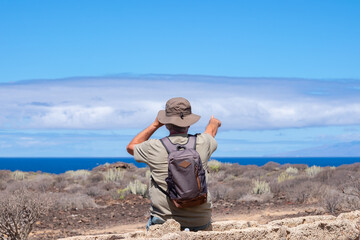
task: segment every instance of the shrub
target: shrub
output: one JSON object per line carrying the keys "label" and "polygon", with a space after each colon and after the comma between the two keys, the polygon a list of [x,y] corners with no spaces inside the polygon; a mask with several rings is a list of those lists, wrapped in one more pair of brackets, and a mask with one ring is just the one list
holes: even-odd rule
{"label": "shrub", "polygon": [[42,195],[36,194],[27,190],[23,188],[17,190],[12,193],[3,193],[0,197],[0,234],[5,235],[9,238],[5,239],[18,240],[24,240],[28,239],[28,236],[32,230],[33,226],[39,217],[47,212],[50,206],[50,201]]}
{"label": "shrub", "polygon": [[54,187],[60,190],[62,190],[69,184],[64,174],[60,174],[60,175],[55,176],[54,181]]}
{"label": "shrub", "polygon": [[92,184],[90,185],[96,184],[103,181],[104,179],[104,174],[97,172],[91,172],[91,174],[88,178],[88,184]]}
{"label": "shrub", "polygon": [[68,185],[64,190],[69,193],[76,193],[80,192],[85,188],[82,185],[78,184],[70,184],[72,185]]}
{"label": "shrub", "polygon": [[219,171],[222,164],[220,164],[222,163],[216,160],[212,160],[208,162],[207,165],[210,171],[214,172],[218,172]]}
{"label": "shrub", "polygon": [[215,202],[222,199],[226,199],[227,198],[228,188],[223,186],[222,184],[217,184],[217,185],[209,187],[210,192],[212,200]]}
{"label": "shrub", "polygon": [[115,168],[116,169],[109,168],[104,174],[104,178],[105,182],[116,182],[120,181],[124,178],[125,172],[125,170],[123,170]]}
{"label": "shrub", "polygon": [[13,172],[12,175],[13,179],[18,180],[23,180],[27,177],[27,173],[20,171],[17,170]]}
{"label": "shrub", "polygon": [[86,178],[90,175],[90,171],[86,170],[83,170],[82,169],[74,171],[72,170],[65,172],[65,175],[70,176],[72,178],[78,179],[82,179]]}
{"label": "shrub", "polygon": [[335,215],[336,211],[337,211],[338,207],[340,207],[341,198],[340,193],[333,189],[327,189],[323,195],[322,201],[325,208],[328,212],[334,215]]}
{"label": "shrub", "polygon": [[129,193],[129,189],[127,188],[121,189],[121,188],[117,190],[112,193],[112,194],[113,199],[121,199],[121,200],[125,198]]}
{"label": "shrub", "polygon": [[6,181],[10,179],[11,177],[11,171],[7,170],[0,170],[0,180],[2,180]]}
{"label": "shrub", "polygon": [[278,183],[280,183],[287,180],[293,179],[294,177],[290,175],[286,172],[282,172],[278,177]]}
{"label": "shrub", "polygon": [[298,174],[298,169],[293,167],[289,167],[284,171],[289,174],[294,175]]}
{"label": "shrub", "polygon": [[93,186],[86,188],[85,193],[89,196],[94,197],[106,195],[105,194],[106,191],[99,186],[95,185],[97,186]]}
{"label": "shrub", "polygon": [[96,203],[95,203],[94,199],[87,195],[78,193],[74,194],[64,193],[54,193],[51,195],[54,200],[55,208],[59,210],[83,209],[88,208],[93,208],[97,207]]}
{"label": "shrub", "polygon": [[305,170],[305,171],[309,177],[313,177],[317,175],[318,173],[322,171],[321,167],[315,166],[311,166],[313,167],[310,167],[306,169]]}
{"label": "shrub", "polygon": [[254,194],[258,194],[262,195],[260,194],[270,193],[270,187],[268,183],[264,181],[259,180],[255,180],[253,183],[254,187],[253,185],[253,192]]}
{"label": "shrub", "polygon": [[267,163],[261,167],[263,169],[267,171],[271,171],[278,170],[280,165],[279,163],[273,162],[271,161]]}
{"label": "shrub", "polygon": [[146,196],[147,189],[147,185],[142,183],[138,180],[133,181],[135,182],[131,182],[129,183],[127,188],[129,189],[132,194],[136,194],[140,195],[144,197]]}
{"label": "shrub", "polygon": [[39,175],[36,175],[31,181],[30,185],[31,189],[32,189],[36,191],[45,192],[47,191],[53,186],[54,182],[54,178],[51,176],[47,174],[43,174]]}

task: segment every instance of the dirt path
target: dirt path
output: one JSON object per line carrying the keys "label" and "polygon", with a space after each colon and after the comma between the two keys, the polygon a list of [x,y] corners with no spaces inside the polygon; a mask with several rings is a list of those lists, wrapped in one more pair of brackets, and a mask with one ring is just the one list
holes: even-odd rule
{"label": "dirt path", "polygon": [[[305,212],[303,208],[299,208],[295,207],[297,208],[283,209],[269,208],[261,210],[253,211],[251,213],[239,213],[239,212],[232,214],[228,214],[224,215],[218,212],[214,212],[213,221],[215,222],[219,221],[238,220],[252,221],[256,221],[262,224],[266,223],[272,220],[284,218],[286,216],[293,216],[298,215]],[[83,231],[82,234],[92,235],[109,234],[118,234],[132,232],[146,229],[145,228],[146,222],[142,223],[128,224],[124,224],[108,227],[104,227],[100,229],[95,228],[95,229]]]}

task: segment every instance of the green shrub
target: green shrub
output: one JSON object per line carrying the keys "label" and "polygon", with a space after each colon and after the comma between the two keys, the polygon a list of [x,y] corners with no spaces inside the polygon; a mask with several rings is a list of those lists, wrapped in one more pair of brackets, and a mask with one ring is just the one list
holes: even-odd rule
{"label": "green shrub", "polygon": [[315,165],[306,169],[305,170],[305,171],[309,177],[313,177],[317,175],[318,173],[322,171],[321,167],[315,166]]}
{"label": "green shrub", "polygon": [[289,174],[294,175],[298,174],[298,169],[297,168],[289,167],[284,171]]}
{"label": "green shrub", "polygon": [[130,182],[127,187],[133,195],[134,194],[140,195],[144,197],[146,196],[147,189],[147,185],[142,183],[138,180],[133,181],[135,182]]}
{"label": "green shrub", "polygon": [[126,196],[127,194],[128,196],[129,190],[128,188],[123,188],[125,189],[118,189],[117,192],[116,196],[113,198],[117,199],[121,199],[121,200],[125,198]]}
{"label": "green shrub", "polygon": [[270,193],[270,187],[268,183],[264,181],[258,180],[256,180],[252,183],[254,184],[253,191],[254,194],[263,194]]}
{"label": "green shrub", "polygon": [[210,161],[209,161],[207,165],[209,166],[207,167],[211,170],[209,171],[217,172],[219,171],[222,164],[220,164],[222,163],[216,160],[212,160]]}
{"label": "green shrub", "polygon": [[13,172],[12,175],[13,179],[18,180],[23,180],[27,177],[27,173],[20,171],[17,170]]}
{"label": "green shrub", "polygon": [[117,169],[117,168],[115,169],[108,169],[104,174],[104,178],[105,182],[115,182],[120,181],[124,178],[125,172],[125,170]]}
{"label": "green shrub", "polygon": [[81,169],[79,170],[74,171],[72,170],[65,172],[65,174],[73,178],[84,178],[88,177],[91,173],[90,171]]}
{"label": "green shrub", "polygon": [[290,175],[286,172],[282,172],[278,177],[278,183],[285,182],[283,181],[289,180],[294,178],[294,177]]}

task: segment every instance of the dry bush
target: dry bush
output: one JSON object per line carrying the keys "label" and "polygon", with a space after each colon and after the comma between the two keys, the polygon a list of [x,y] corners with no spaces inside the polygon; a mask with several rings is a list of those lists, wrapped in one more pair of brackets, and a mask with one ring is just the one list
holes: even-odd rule
{"label": "dry bush", "polygon": [[346,198],[347,204],[349,209],[353,210],[357,210],[360,209],[360,179],[358,178],[352,178],[351,181],[348,182],[342,186],[342,190],[345,195],[346,195],[347,199]]}
{"label": "dry bush", "polygon": [[93,198],[85,194],[75,193],[77,194],[61,193],[54,193],[50,195],[54,202],[54,208],[58,210],[69,210],[74,209],[79,210],[77,209],[93,208],[97,207],[97,206]]}
{"label": "dry bush", "polygon": [[29,191],[24,188],[15,190],[14,192],[2,192],[0,196],[0,233],[7,236],[7,238],[3,238],[1,239],[18,240],[26,240],[32,229],[35,223],[39,217],[47,212],[51,204],[48,198],[47,199],[44,195],[40,195]]}
{"label": "dry bush", "polygon": [[[54,178],[54,187],[59,190],[61,191],[62,190],[67,187],[70,183],[67,179],[65,175],[63,174],[59,174],[61,175],[56,175]],[[71,181],[72,184],[75,181]]]}
{"label": "dry bush", "polygon": [[0,180],[0,191],[2,191],[6,189],[7,185],[5,181],[4,180]]}
{"label": "dry bush", "polygon": [[112,182],[110,182],[106,183],[100,184],[100,187],[105,190],[108,191],[113,190],[111,189],[116,189],[117,187],[117,185],[116,184]]}
{"label": "dry bush", "polygon": [[207,183],[208,185],[214,183],[223,182],[225,178],[225,172],[223,171],[219,171],[221,172],[210,172],[208,175]]}
{"label": "dry bush", "polygon": [[229,176],[234,176],[236,177],[241,176],[244,171],[242,171],[241,166],[237,163],[229,164],[231,163],[223,163],[222,168],[224,172],[224,175]]}
{"label": "dry bush", "polygon": [[29,187],[34,190],[39,192],[43,192],[43,193],[50,190],[53,187],[55,180],[53,176],[46,174],[40,174],[42,175],[37,175],[29,181]]}
{"label": "dry bush", "polygon": [[258,202],[262,203],[264,202],[268,202],[273,198],[273,194],[269,192],[269,193],[258,195],[260,194],[253,194],[249,193],[241,197],[238,201],[243,202]]}
{"label": "dry bush", "polygon": [[15,191],[23,188],[28,189],[30,188],[30,184],[26,181],[18,181],[12,180],[7,183],[6,191],[10,192],[14,192]]}
{"label": "dry bush", "polygon": [[69,193],[79,193],[83,191],[84,189],[84,187],[82,185],[78,184],[72,184],[68,186],[67,186],[64,190]]}
{"label": "dry bush", "polygon": [[278,184],[278,188],[280,188],[279,192],[283,193],[285,195],[288,200],[295,202],[302,203],[306,203],[310,198],[318,198],[319,188],[320,190],[321,185],[320,183],[311,181],[304,177],[299,177],[294,179],[282,182],[283,183]]}
{"label": "dry bush", "polygon": [[344,164],[336,168],[337,169],[341,170],[345,170],[355,172],[360,172],[360,164],[358,161],[357,163],[349,164]]}
{"label": "dry bush", "polygon": [[330,169],[331,168],[328,168],[324,169],[317,174],[314,178],[314,179],[319,181],[323,183],[328,183],[330,179],[332,179],[334,175],[336,170]]}
{"label": "dry bush", "polygon": [[90,176],[88,178],[88,185],[91,185],[96,184],[103,181],[104,179],[104,174],[97,172],[91,172]]}
{"label": "dry bush", "polygon": [[210,194],[213,201],[215,202],[219,200],[223,200],[227,198],[227,194],[229,189],[221,184],[216,184],[218,185],[214,185],[210,187],[209,188]]}
{"label": "dry bush", "polygon": [[11,171],[7,170],[0,170],[0,180],[7,181],[11,179]]}
{"label": "dry bush", "polygon": [[102,188],[102,186],[97,185],[89,187],[84,190],[87,195],[93,197],[102,196],[106,195],[107,191]]}
{"label": "dry bush", "polygon": [[237,185],[239,186],[229,187],[226,195],[226,199],[229,200],[238,200],[242,197],[249,193],[250,190],[251,192],[251,185]]}
{"label": "dry bush", "polygon": [[324,208],[331,214],[335,215],[337,211],[340,211],[341,209],[342,198],[341,193],[334,189],[328,188],[326,189],[325,189],[322,196],[322,200]]}
{"label": "dry bush", "polygon": [[304,170],[308,168],[308,165],[304,164],[290,164],[288,163],[286,164],[281,165],[281,169],[286,169],[290,167],[298,169],[300,171],[306,171]]}
{"label": "dry bush", "polygon": [[266,163],[265,165],[261,166],[261,168],[267,171],[275,171],[279,169],[281,165],[278,163],[270,161],[271,162]]}
{"label": "dry bush", "polygon": [[245,178],[252,179],[257,179],[261,178],[261,177],[266,175],[267,171],[256,166],[249,165],[244,168],[247,169],[241,176]]}
{"label": "dry bush", "polygon": [[87,179],[90,175],[90,171],[86,170],[84,170],[80,169],[75,171],[71,170],[64,173],[64,175],[66,179],[69,183],[77,183],[82,185],[86,185]]}

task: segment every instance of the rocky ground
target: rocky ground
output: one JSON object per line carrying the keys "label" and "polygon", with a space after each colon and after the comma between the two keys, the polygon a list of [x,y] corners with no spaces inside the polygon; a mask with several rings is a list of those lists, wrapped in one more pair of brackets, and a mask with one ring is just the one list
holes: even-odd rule
{"label": "rocky ground", "polygon": [[180,224],[173,220],[169,220],[162,225],[151,226],[149,232],[141,231],[132,232],[124,234],[99,235],[95,236],[80,236],[63,239],[64,240],[104,240],[127,239],[176,239],[180,240],[195,239],[215,239],[220,240],[224,239],[261,240],[272,240],[276,239],[297,240],[346,240],[358,240],[360,236],[360,211],[340,214],[338,217],[328,215],[288,218],[272,221],[266,224],[261,224],[255,221],[220,221],[212,223],[212,229],[208,231],[190,232],[180,231]]}
{"label": "rocky ground", "polygon": [[[51,211],[37,222],[35,228],[30,237],[31,240],[50,239],[54,239],[89,234],[106,234],[123,233],[138,230],[143,230],[149,216],[148,212],[150,201],[146,198],[136,195],[129,195],[123,200],[114,200],[110,198],[99,198],[96,202],[100,207],[80,210],[74,209],[67,211]],[[294,217],[322,214],[325,211],[314,206],[308,205],[305,209],[303,205],[298,205],[284,202],[280,203],[240,202],[234,201],[232,202],[220,200],[213,204],[213,221],[236,220],[256,221],[263,224],[273,220],[285,218]]]}

